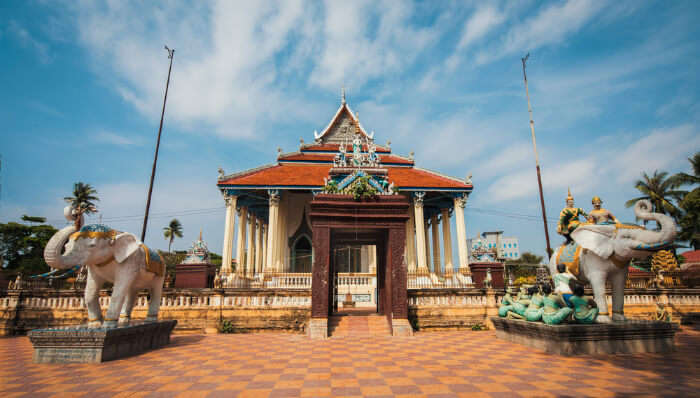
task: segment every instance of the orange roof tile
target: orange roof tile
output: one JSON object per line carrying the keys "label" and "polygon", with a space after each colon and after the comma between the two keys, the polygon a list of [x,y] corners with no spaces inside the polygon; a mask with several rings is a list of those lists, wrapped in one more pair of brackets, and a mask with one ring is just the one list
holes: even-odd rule
{"label": "orange roof tile", "polygon": [[[217,185],[234,186],[249,186],[256,187],[260,186],[301,187],[321,187],[331,168],[331,164],[305,164],[283,163],[278,165],[233,177],[226,180],[219,181]],[[462,189],[473,188],[463,182],[424,170],[407,167],[388,167],[388,176],[390,181],[400,188],[408,187],[413,188]]]}
{"label": "orange roof tile", "polygon": [[472,188],[472,186],[452,178],[450,178],[425,170],[412,168],[398,167],[388,167],[388,174],[389,180],[393,182],[400,188],[406,187],[435,188]]}

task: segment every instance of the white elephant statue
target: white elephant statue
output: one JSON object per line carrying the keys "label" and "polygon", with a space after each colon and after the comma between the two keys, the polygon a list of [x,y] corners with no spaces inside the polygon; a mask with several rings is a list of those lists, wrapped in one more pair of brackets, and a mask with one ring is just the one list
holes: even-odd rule
{"label": "white elephant statue", "polygon": [[[146,321],[157,321],[165,273],[165,263],[158,253],[149,250],[134,234],[114,230],[102,225],[84,225],[78,232],[72,223],[53,235],[45,247],[44,258],[49,267],[60,269],[67,269],[79,264],[87,266],[88,270],[85,298],[88,312],[89,327],[116,327],[118,323],[128,323],[139,289],[149,289],[150,299]],[[105,282],[113,282],[113,292],[103,325],[99,299],[99,292]],[[69,221],[75,221],[75,214],[68,206],[63,213]],[[61,253],[65,245],[65,253]]]}
{"label": "white elephant statue", "polygon": [[[664,214],[651,212],[652,206],[649,200],[639,200],[634,207],[636,218],[644,220],[655,220],[660,226],[661,230],[649,230],[639,226],[615,223],[607,224],[583,224],[571,233],[571,237],[581,248],[578,258],[578,273],[577,278],[583,282],[590,282],[599,311],[597,322],[602,323],[625,320],[624,313],[624,292],[630,259],[645,259],[654,252],[672,244],[677,233],[677,226],[672,218]],[[560,246],[550,258],[549,267],[551,275],[556,275],[558,260],[561,252],[572,246]],[[609,278],[612,288],[612,317],[610,316],[606,299],[606,282]]]}

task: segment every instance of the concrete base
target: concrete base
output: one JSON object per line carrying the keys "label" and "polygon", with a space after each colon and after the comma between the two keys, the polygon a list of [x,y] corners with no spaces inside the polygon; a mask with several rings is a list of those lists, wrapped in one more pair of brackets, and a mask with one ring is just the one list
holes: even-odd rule
{"label": "concrete base", "polygon": [[674,336],[678,329],[678,325],[673,323],[649,321],[630,321],[607,324],[592,324],[588,325],[578,324],[549,325],[521,320],[513,320],[497,317],[490,318],[496,330],[496,337],[558,355],[596,354],[662,353],[674,351]]}
{"label": "concrete base", "polygon": [[115,359],[136,355],[148,350],[156,349],[169,344],[171,332],[177,323],[176,319],[155,322],[133,321],[130,324],[113,328],[89,328],[84,325],[32,330],[27,334],[34,347],[33,358],[34,363],[99,363]]}
{"label": "concrete base", "polygon": [[408,320],[409,319],[392,319],[392,336],[413,336],[413,329]]}
{"label": "concrete base", "polygon": [[328,318],[310,318],[308,326],[308,334],[311,339],[328,339]]}

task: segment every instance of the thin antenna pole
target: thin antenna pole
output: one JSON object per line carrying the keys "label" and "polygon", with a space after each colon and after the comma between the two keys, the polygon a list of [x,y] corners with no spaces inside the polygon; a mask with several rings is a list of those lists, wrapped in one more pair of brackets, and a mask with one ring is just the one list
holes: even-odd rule
{"label": "thin antenna pole", "polygon": [[550,244],[547,222],[546,212],[541,179],[541,174],[536,145],[536,139],[534,127],[534,123],[529,95],[528,83],[526,73],[526,62],[529,57],[529,53],[522,59],[523,73],[530,120],[530,127],[532,138],[536,167],[541,205],[547,249],[548,256],[552,256],[552,250]]}
{"label": "thin antenna pole", "polygon": [[157,162],[162,129],[169,85],[173,58],[175,50],[165,46],[165,48],[168,52],[168,57],[170,61],[163,104],[159,128],[157,141],[151,175],[147,200],[143,225],[141,237],[141,241],[144,242],[146,233],[149,211],[151,200],[153,185]]}

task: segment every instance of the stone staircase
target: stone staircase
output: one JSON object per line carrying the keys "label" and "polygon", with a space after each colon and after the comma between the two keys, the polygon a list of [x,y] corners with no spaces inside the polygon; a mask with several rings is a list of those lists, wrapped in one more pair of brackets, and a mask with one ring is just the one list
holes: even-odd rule
{"label": "stone staircase", "polygon": [[390,336],[391,333],[386,316],[373,313],[351,313],[347,314],[340,314],[329,317],[328,326],[328,331],[329,337],[357,337],[380,336]]}

